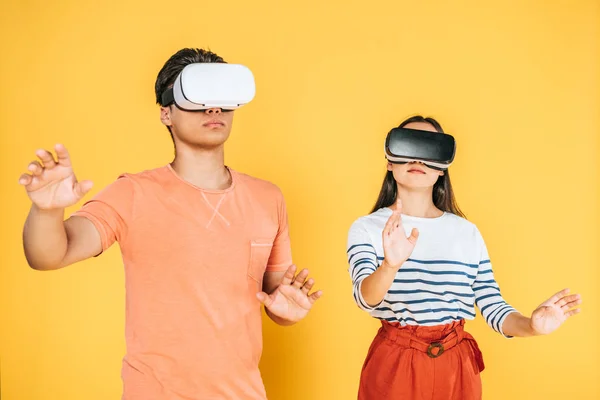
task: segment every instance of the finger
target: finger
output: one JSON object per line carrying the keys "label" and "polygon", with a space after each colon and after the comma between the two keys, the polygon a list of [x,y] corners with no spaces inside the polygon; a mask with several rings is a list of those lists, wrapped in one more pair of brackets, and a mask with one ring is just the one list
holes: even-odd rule
{"label": "finger", "polygon": [[390,235],[392,235],[402,228],[401,213],[396,211],[395,213],[396,213],[393,223],[390,233]]}
{"label": "finger", "polygon": [[567,310],[582,304],[582,300],[581,299],[577,299],[575,300],[565,304],[561,307],[563,310]]}
{"label": "finger", "polygon": [[389,227],[386,223],[386,228],[385,234],[388,236],[392,236],[401,225],[400,221],[401,217],[399,212],[398,211],[394,211],[392,215],[390,217],[388,221]]}
{"label": "finger", "polygon": [[32,176],[28,174],[22,174],[19,179],[19,184],[26,186],[30,184],[32,181]]}
{"label": "finger", "polygon": [[397,212],[397,216],[395,225],[397,228],[401,228],[403,230],[402,212],[403,211],[399,210]]}
{"label": "finger", "polygon": [[32,176],[38,176],[42,174],[43,172],[43,168],[39,162],[38,161],[34,161],[29,164],[27,169],[34,175]]}
{"label": "finger", "polygon": [[322,297],[322,291],[320,290],[318,291],[313,293],[309,296],[308,297],[310,303],[313,304],[320,298]]}
{"label": "finger", "polygon": [[281,284],[284,285],[289,285],[291,284],[295,274],[296,269],[296,265],[291,265],[283,276]]}
{"label": "finger", "polygon": [[392,232],[399,227],[399,226],[401,219],[401,215],[399,211],[394,211],[393,216],[392,224],[392,228],[391,230]]}
{"label": "finger", "polygon": [[258,300],[267,308],[271,306],[274,300],[269,295],[264,292],[260,292],[256,295]]}
{"label": "finger", "polygon": [[408,240],[411,244],[415,245],[419,236],[419,232],[417,228],[413,228],[411,232],[411,234],[408,238]]}
{"label": "finger", "polygon": [[576,309],[569,311],[565,313],[565,317],[570,317],[580,313],[582,311],[579,309]]}
{"label": "finger", "polygon": [[35,153],[40,159],[42,162],[44,166],[44,168],[51,168],[55,166],[56,162],[54,158],[51,153],[43,149],[38,149]]}
{"label": "finger", "polygon": [[68,167],[71,167],[71,163],[70,156],[66,148],[61,144],[57,144],[55,147],[56,155],[57,153],[58,164]]}
{"label": "finger", "polygon": [[548,299],[544,304],[547,303],[553,304],[557,302],[560,299],[565,296],[569,293],[570,289],[566,288],[558,292]]}
{"label": "finger", "polygon": [[302,289],[302,293],[305,295],[307,295],[310,291],[314,285],[314,279],[310,278],[303,286]]}
{"label": "finger", "polygon": [[555,303],[556,305],[561,307],[570,302],[576,301],[576,300],[580,299],[580,296],[578,294],[574,294],[574,295],[565,296],[560,299]]}
{"label": "finger", "polygon": [[384,228],[384,235],[389,235],[395,223],[396,217],[396,211],[394,211],[390,217],[388,219]]}
{"label": "finger", "polygon": [[305,282],[307,277],[308,277],[309,273],[308,269],[303,269],[296,277],[294,280],[293,285],[294,287],[298,288],[298,289],[302,287]]}
{"label": "finger", "polygon": [[93,186],[93,185],[92,181],[88,180],[84,180],[75,184],[74,188],[75,192],[80,199],[82,197],[90,191]]}

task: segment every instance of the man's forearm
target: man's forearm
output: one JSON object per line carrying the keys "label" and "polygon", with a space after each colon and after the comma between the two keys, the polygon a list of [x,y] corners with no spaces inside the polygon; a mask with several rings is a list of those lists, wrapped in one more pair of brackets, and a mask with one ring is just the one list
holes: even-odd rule
{"label": "man's forearm", "polygon": [[32,204],[30,211],[23,228],[23,243],[25,255],[29,265],[34,269],[43,270],[55,269],[59,267],[66,254],[68,246],[68,242],[67,235],[64,223],[64,209],[43,210]]}
{"label": "man's forearm", "polygon": [[364,279],[361,286],[361,295],[368,305],[372,307],[380,303],[385,297],[395,278],[397,270],[391,267],[389,267],[385,260],[384,260],[381,266],[373,273]]}

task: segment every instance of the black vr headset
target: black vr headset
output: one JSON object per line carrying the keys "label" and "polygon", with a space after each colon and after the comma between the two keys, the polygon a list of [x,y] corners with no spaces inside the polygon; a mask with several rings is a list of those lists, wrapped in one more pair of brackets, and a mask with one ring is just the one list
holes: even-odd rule
{"label": "black vr headset", "polygon": [[385,155],[387,160],[392,163],[398,164],[402,164],[410,162],[420,162],[433,169],[442,170],[446,170],[453,162],[456,150],[456,145],[454,137],[449,134],[404,128],[394,128],[388,134],[385,143]]}

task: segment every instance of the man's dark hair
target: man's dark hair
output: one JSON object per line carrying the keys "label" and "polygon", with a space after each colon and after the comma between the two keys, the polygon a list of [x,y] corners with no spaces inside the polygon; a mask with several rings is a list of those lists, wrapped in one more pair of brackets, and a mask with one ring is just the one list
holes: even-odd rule
{"label": "man's dark hair", "polygon": [[219,55],[207,50],[196,48],[185,48],[180,50],[170,57],[159,72],[155,84],[156,103],[161,105],[161,98],[162,94],[166,89],[174,84],[175,80],[181,71],[188,65],[194,63],[227,63]]}
{"label": "man's dark hair", "polygon": [[[168,88],[174,84],[175,80],[181,71],[188,65],[194,63],[226,63],[222,57],[210,51],[197,48],[184,48],[172,55],[163,66],[159,72],[155,84],[155,89],[156,103],[162,106],[162,93]],[[169,132],[174,143],[173,134],[170,127],[166,126]]]}

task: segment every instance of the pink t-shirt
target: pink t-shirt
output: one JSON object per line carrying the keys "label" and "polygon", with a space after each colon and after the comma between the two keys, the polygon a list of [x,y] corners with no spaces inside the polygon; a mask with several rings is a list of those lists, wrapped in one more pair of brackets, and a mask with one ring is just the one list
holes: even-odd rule
{"label": "pink t-shirt", "polygon": [[120,244],[125,269],[126,289],[126,351],[122,371],[124,400],[243,399],[266,399],[266,394],[258,367],[262,351],[261,306],[255,295],[261,290],[264,271],[285,271],[292,263],[286,209],[282,192],[273,184],[229,169],[232,176],[232,185],[226,190],[203,190],[181,179],[170,166],[166,166],[135,174],[124,174],[85,204],[75,215],[88,218],[100,232],[104,251],[116,241]]}

